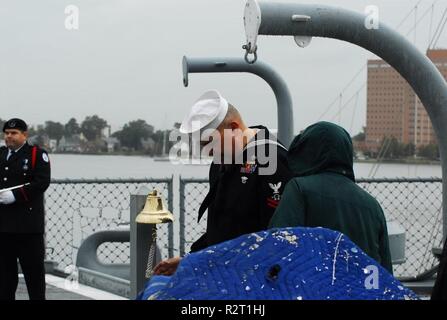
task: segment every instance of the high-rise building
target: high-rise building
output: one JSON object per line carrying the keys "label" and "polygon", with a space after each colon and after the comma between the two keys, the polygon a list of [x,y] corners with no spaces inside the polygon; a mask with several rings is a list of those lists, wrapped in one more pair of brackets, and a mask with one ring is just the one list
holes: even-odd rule
{"label": "high-rise building", "polygon": [[[369,60],[368,65],[367,88],[367,109],[366,134],[366,144],[369,149],[374,151],[378,151],[384,138],[388,138],[395,137],[399,142],[407,144],[411,143],[418,147],[430,144],[436,144],[436,139],[429,116],[421,102],[405,79],[387,63],[382,60]],[[438,68],[447,80],[447,50],[428,50],[427,55]]]}

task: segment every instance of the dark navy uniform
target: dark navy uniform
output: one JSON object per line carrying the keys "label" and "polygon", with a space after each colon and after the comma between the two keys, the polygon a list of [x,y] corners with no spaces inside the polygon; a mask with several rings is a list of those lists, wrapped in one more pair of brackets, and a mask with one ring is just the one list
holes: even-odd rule
{"label": "dark navy uniform", "polygon": [[11,204],[0,204],[0,299],[14,300],[18,281],[17,260],[19,260],[26,282],[30,299],[45,299],[44,244],[44,194],[50,183],[50,162],[47,154],[43,149],[25,143],[17,152],[12,154],[7,158],[9,151],[7,147],[0,147],[0,190],[20,185],[26,185],[12,191],[16,201]]}
{"label": "dark navy uniform", "polygon": [[[208,209],[206,233],[195,242],[191,248],[192,253],[207,247],[242,235],[267,229],[270,220],[279,202],[285,186],[291,177],[286,158],[287,150],[262,126],[251,127],[264,130],[267,134],[262,138],[257,134],[248,146],[255,149],[252,153],[255,157],[250,159],[248,148],[244,151],[244,163],[229,165],[211,164],[209,176],[210,189],[199,210],[199,220]],[[268,152],[276,147],[276,172],[270,175],[260,175],[258,170],[269,165],[259,161],[260,154],[258,150],[261,145]]]}
{"label": "dark navy uniform", "polygon": [[440,258],[440,262],[438,270],[437,275],[436,281],[432,291],[431,299],[434,300],[442,300],[446,301],[447,299],[447,239],[444,244],[443,250]]}

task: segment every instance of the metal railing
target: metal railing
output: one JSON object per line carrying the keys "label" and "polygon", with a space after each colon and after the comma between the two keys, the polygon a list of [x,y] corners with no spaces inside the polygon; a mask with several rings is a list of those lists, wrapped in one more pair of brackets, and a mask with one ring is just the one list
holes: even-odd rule
{"label": "metal railing", "polygon": [[[129,227],[130,207],[130,195],[136,193],[142,186],[150,190],[155,189],[159,190],[167,201],[168,208],[173,211],[173,178],[168,179],[136,179],[72,180],[53,180],[49,188],[45,194],[47,259],[55,261],[61,270],[73,265],[76,260],[77,251],[83,240],[97,231],[119,229],[123,227]],[[102,263],[130,263],[129,243],[104,243],[98,249],[98,257]],[[173,226],[169,224],[159,227],[159,233],[160,240],[158,244],[162,250],[164,257],[173,256]]]}
{"label": "metal railing", "polygon": [[[188,252],[192,243],[206,230],[206,216],[197,224],[198,209],[208,190],[208,181],[203,179],[185,179],[180,177],[178,195],[173,192],[174,179],[80,180],[54,180],[46,194],[46,224],[47,258],[56,262],[62,270],[68,266],[74,265],[77,251],[82,241],[95,232],[105,230],[112,230],[129,224],[130,194],[136,194],[141,187],[159,190],[167,201],[169,209],[176,215],[174,224],[164,224],[159,227],[158,242],[164,258]],[[438,263],[432,252],[432,248],[442,246],[442,179],[433,178],[427,179],[358,179],[358,184],[374,196],[383,207],[387,220],[397,221],[406,231],[406,260],[404,264],[394,266],[395,275],[399,277],[416,277],[429,271]],[[105,243],[98,248],[99,259],[105,263],[129,263],[130,250],[128,243]]]}
{"label": "metal railing", "polygon": [[396,276],[403,278],[415,278],[424,273],[432,269],[438,262],[431,250],[435,247],[442,247],[442,233],[443,227],[442,204],[442,179],[436,178],[421,179],[421,178],[413,179],[367,179],[357,180],[358,184],[375,197],[381,205],[388,221],[397,221],[406,230],[406,260],[404,264],[394,266],[394,272]]}
{"label": "metal railing", "polygon": [[[396,276],[414,278],[433,268],[438,263],[432,252],[432,248],[442,246],[442,180],[437,178],[419,179],[400,179],[358,179],[357,183],[375,197],[381,205],[388,221],[396,221],[406,229],[406,260],[404,264],[394,266],[394,272]],[[181,179],[180,184],[180,193],[179,197],[181,202],[179,219],[181,223],[180,228],[180,253],[188,252],[191,245],[206,229],[206,214],[198,225],[197,223],[198,209],[209,188],[207,180],[199,179]]]}

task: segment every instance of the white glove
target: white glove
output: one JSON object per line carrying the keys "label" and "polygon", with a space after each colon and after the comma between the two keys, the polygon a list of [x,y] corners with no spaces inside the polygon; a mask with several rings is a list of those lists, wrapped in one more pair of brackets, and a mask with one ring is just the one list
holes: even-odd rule
{"label": "white glove", "polygon": [[16,200],[14,195],[12,191],[5,191],[0,193],[0,204],[3,204],[8,205],[14,203]]}

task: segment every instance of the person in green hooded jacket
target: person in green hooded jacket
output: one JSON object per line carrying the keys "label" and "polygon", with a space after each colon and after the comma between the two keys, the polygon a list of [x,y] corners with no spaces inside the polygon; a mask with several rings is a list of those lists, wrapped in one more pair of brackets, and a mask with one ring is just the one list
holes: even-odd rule
{"label": "person in green hooded jacket", "polygon": [[387,226],[383,211],[377,200],[356,184],[353,168],[353,148],[350,136],[342,127],[328,122],[319,122],[306,129],[294,139],[289,149],[287,157],[289,167],[294,176],[285,187],[281,200],[270,222],[269,228],[305,226],[310,227],[322,227],[335,230],[344,233],[366,253],[381,264],[385,268],[392,273],[392,266],[388,240]]}

